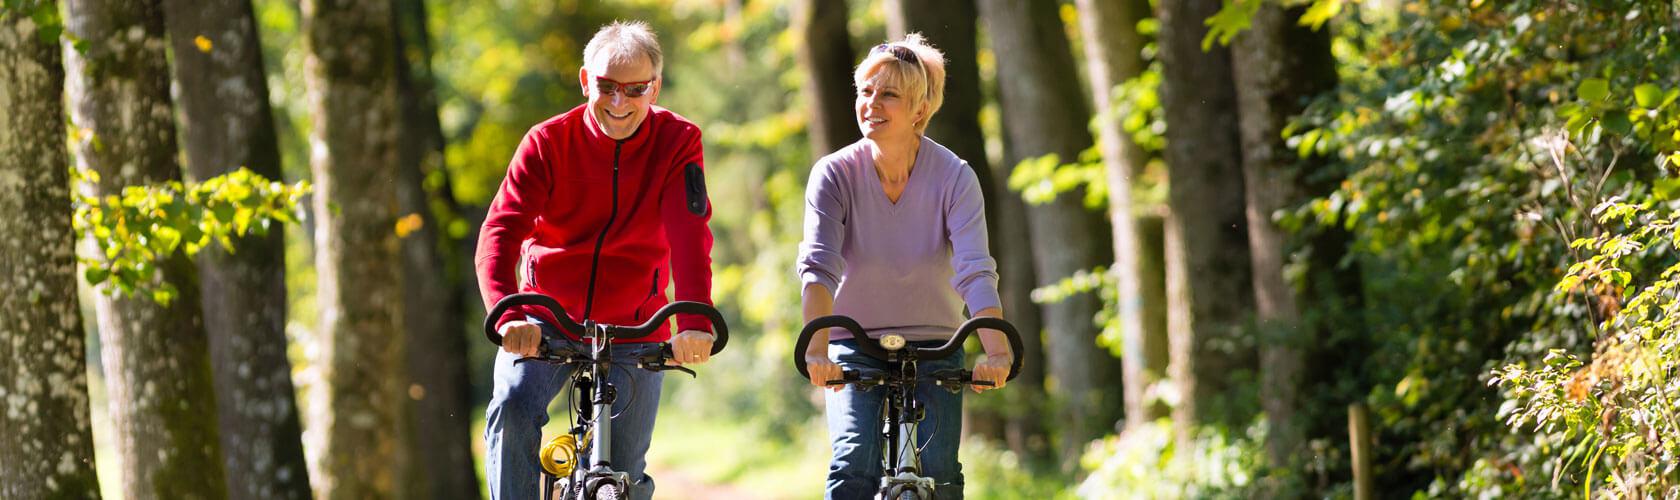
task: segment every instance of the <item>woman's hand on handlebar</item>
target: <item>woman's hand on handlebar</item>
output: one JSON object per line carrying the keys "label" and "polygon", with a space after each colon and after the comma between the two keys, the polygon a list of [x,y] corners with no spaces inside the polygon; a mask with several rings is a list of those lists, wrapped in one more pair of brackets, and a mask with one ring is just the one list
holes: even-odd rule
{"label": "woman's hand on handlebar", "polygon": [[684,330],[672,338],[669,342],[672,352],[671,364],[682,365],[696,365],[706,363],[710,357],[715,337],[712,333],[698,330]]}
{"label": "woman's hand on handlebar", "polygon": [[505,324],[500,328],[503,338],[501,346],[504,351],[523,357],[533,357],[537,355],[542,336],[540,326],[526,321],[515,320]]}
{"label": "woman's hand on handlebar", "polygon": [[978,393],[986,390],[999,389],[1005,386],[1013,359],[1008,353],[984,354],[976,362],[972,371],[972,379],[976,381],[986,381],[992,385],[970,385],[971,389]]}
{"label": "woman's hand on handlebar", "polygon": [[[971,385],[970,387],[977,393],[993,389],[1000,389],[1006,384],[1013,361],[1013,355],[1006,335],[1000,331],[988,328],[982,328],[977,331],[986,354],[975,362],[972,379],[990,382],[990,386]],[[1001,310],[997,308],[986,308],[977,315],[1001,318]]]}
{"label": "woman's hand on handlebar", "polygon": [[842,385],[828,385],[829,382],[843,379],[842,368],[833,360],[829,358],[827,350],[828,344],[824,342],[820,344],[814,342],[807,350],[804,356],[811,382],[818,387],[824,388],[838,392],[845,386]]}

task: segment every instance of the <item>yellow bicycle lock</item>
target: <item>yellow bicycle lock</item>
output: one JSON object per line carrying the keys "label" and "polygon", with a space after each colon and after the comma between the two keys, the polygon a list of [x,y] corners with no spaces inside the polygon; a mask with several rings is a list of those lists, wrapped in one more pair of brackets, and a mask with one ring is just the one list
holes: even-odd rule
{"label": "yellow bicycle lock", "polygon": [[578,450],[584,446],[587,446],[592,436],[593,428],[584,434],[582,446],[572,434],[563,434],[555,437],[542,447],[540,453],[541,466],[544,470],[557,477],[568,477],[574,469],[578,459]]}

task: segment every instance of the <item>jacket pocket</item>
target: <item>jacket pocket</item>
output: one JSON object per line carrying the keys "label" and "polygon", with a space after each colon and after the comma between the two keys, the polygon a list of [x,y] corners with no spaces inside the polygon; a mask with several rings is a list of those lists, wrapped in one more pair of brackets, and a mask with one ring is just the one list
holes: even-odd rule
{"label": "jacket pocket", "polygon": [[640,324],[643,318],[643,310],[650,301],[658,294],[659,274],[659,269],[655,267],[649,293],[640,304],[636,307],[633,320]]}

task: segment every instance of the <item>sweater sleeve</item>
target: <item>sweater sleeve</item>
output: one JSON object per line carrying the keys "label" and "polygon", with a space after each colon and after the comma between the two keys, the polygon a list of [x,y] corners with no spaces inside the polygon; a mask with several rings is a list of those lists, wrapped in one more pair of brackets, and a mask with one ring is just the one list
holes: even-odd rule
{"label": "sweater sleeve", "polygon": [[969,165],[963,163],[951,188],[946,207],[946,231],[952,247],[951,265],[953,269],[951,284],[963,299],[971,313],[991,307],[1001,307],[1001,302],[997,288],[999,279],[995,261],[989,254],[989,244],[984,209],[984,202],[977,176]]}
{"label": "sweater sleeve", "polygon": [[[552,185],[551,170],[543,155],[542,146],[544,136],[540,130],[533,129],[526,134],[509,164],[506,175],[490,205],[479,235],[475,258],[475,265],[481,293],[487,311],[505,296],[519,292],[518,273],[522,243],[534,232],[536,218],[548,203]],[[522,319],[531,312],[516,307],[497,320],[497,328],[515,319]]]}
{"label": "sweater sleeve", "polygon": [[[696,127],[675,156],[677,162],[664,182],[660,202],[662,226],[671,249],[670,264],[676,300],[713,304],[711,296],[711,251],[714,239],[708,225],[711,214],[710,200],[705,198],[703,210],[697,214],[688,207],[689,185],[687,166],[692,164],[704,167],[703,149],[699,131]],[[689,330],[712,331],[709,321],[705,317],[683,314],[676,318],[679,331]],[[705,195],[701,184],[701,196]]]}
{"label": "sweater sleeve", "polygon": [[845,269],[845,263],[841,251],[845,236],[845,226],[848,221],[844,194],[831,158],[820,161],[811,172],[806,191],[803,226],[803,238],[799,246],[796,271],[801,281],[801,288],[814,283],[823,285],[831,295],[837,292],[839,281]]}

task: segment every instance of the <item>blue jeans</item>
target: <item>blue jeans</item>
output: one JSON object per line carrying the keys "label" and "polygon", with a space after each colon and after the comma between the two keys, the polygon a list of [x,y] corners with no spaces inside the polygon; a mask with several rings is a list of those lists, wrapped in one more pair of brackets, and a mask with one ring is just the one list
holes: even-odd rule
{"label": "blue jeans", "polygon": [[[543,426],[548,420],[548,404],[566,384],[575,367],[531,361],[514,364],[518,356],[499,350],[494,367],[493,396],[486,413],[486,474],[491,498],[514,500],[539,498],[539,450]],[[613,469],[626,472],[630,479],[629,497],[638,500],[652,499],[654,480],[644,473],[664,374],[636,368],[634,359],[658,349],[658,343],[640,344],[616,344],[612,346],[614,364],[607,378],[617,389],[612,425],[611,450]],[[542,323],[545,334],[558,335],[554,328]],[[588,452],[580,449],[581,462],[588,464]],[[586,344],[573,343],[580,351],[587,352]]]}
{"label": "blue jeans", "polygon": [[[839,392],[825,391],[827,425],[832,444],[833,456],[827,480],[826,500],[872,499],[880,487],[885,442],[882,434],[887,388],[881,386],[861,390],[849,385]],[[915,396],[926,408],[925,418],[918,427],[916,443],[920,449],[921,475],[933,478],[937,484],[936,497],[941,500],[959,500],[963,498],[963,478],[957,454],[960,439],[962,393],[952,393],[929,382],[917,385]],[[855,340],[846,339],[830,342],[829,354],[844,369],[868,368],[887,370],[888,364],[857,351]],[[960,352],[947,359],[917,363],[918,375],[925,375],[937,370],[962,367],[964,355]],[[944,342],[911,342],[914,347],[938,346]]]}

